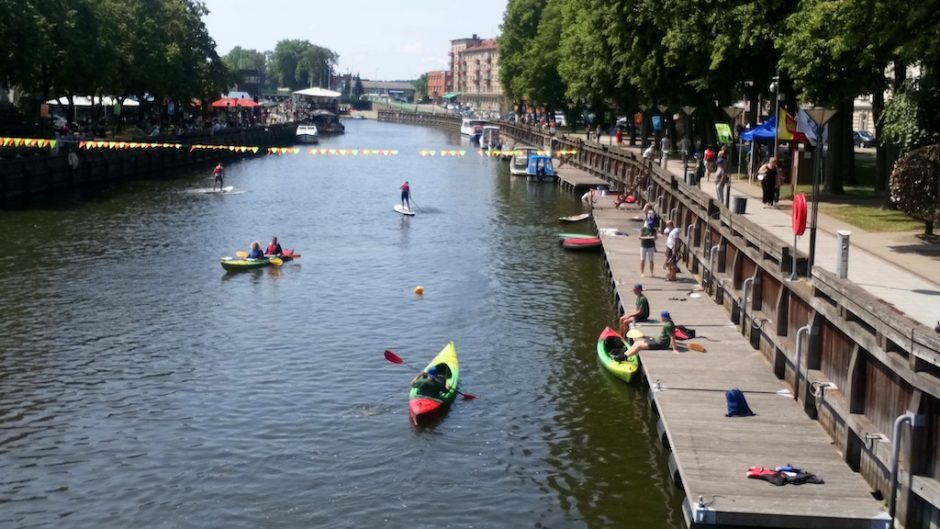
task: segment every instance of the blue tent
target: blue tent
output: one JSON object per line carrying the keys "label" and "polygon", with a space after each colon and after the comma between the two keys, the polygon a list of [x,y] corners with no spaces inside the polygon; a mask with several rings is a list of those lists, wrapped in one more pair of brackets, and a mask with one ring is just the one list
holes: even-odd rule
{"label": "blue tent", "polygon": [[741,139],[745,141],[773,141],[776,136],[776,115],[763,123],[755,127],[746,130],[741,133]]}

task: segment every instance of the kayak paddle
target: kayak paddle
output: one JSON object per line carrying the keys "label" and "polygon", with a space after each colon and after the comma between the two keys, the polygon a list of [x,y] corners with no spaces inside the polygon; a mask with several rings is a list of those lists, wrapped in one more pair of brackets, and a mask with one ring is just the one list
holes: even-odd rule
{"label": "kayak paddle", "polygon": [[[385,357],[389,362],[401,365],[404,365],[413,369],[416,369],[409,364],[402,358],[391,350],[386,349],[384,352]],[[455,389],[458,394],[462,395],[465,400],[472,400],[477,398],[474,394],[465,393]]]}
{"label": "kayak paddle", "polygon": [[245,251],[236,251],[235,255],[240,258],[244,259],[248,257],[249,253]]}

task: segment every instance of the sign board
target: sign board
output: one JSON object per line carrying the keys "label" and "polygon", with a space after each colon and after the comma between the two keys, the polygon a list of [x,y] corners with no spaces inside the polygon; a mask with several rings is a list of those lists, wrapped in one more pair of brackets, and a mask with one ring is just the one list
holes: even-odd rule
{"label": "sign board", "polygon": [[718,138],[720,144],[729,144],[733,143],[733,135],[731,129],[729,125],[725,123],[716,123],[715,125],[716,131]]}

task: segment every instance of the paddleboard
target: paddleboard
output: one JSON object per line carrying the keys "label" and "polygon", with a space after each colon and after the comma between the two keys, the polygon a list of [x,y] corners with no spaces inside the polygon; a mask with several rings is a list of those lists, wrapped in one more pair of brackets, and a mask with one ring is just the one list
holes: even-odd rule
{"label": "paddleboard", "polygon": [[226,186],[220,189],[216,188],[217,189],[209,188],[202,188],[194,190],[195,192],[208,194],[215,193],[230,193],[234,192],[235,188],[234,186]]}
{"label": "paddleboard", "polygon": [[559,221],[564,222],[577,222],[585,220],[590,217],[590,213],[584,213],[582,214],[564,217],[559,218]]}
{"label": "paddleboard", "polygon": [[397,204],[392,208],[398,213],[407,216],[414,216],[415,212],[402,206],[401,204]]}

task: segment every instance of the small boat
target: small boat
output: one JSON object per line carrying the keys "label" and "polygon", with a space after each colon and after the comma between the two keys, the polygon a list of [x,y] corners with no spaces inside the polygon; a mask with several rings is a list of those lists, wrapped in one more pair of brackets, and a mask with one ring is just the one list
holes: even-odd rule
{"label": "small boat", "polygon": [[561,244],[564,249],[575,251],[595,250],[602,249],[602,243],[600,238],[596,237],[587,237],[585,238],[569,238],[563,239]]}
{"label": "small boat", "polygon": [[241,271],[265,267],[271,265],[271,258],[267,257],[259,259],[237,258],[224,257],[220,259],[221,266],[228,271]]}
{"label": "small boat", "polygon": [[475,128],[479,126],[482,133],[482,126],[486,124],[485,120],[474,119],[464,117],[461,123],[460,130],[461,134],[467,136],[473,136]]}
{"label": "small boat", "polygon": [[296,130],[296,139],[299,143],[310,144],[319,144],[317,125],[309,124],[300,124]]}
{"label": "small boat", "polygon": [[587,219],[590,217],[590,213],[583,213],[576,215],[568,216],[559,218],[559,221],[568,223],[579,222]]}
{"label": "small boat", "polygon": [[593,234],[573,233],[558,233],[557,236],[559,238],[559,242],[561,242],[565,239],[572,239],[593,238],[597,237]]}
{"label": "small boat", "polygon": [[425,372],[432,367],[436,368],[440,374],[441,370],[449,384],[449,389],[439,395],[419,395],[417,388],[411,388],[409,396],[409,408],[412,421],[416,425],[422,420],[426,420],[437,416],[447,408],[454,400],[457,394],[459,374],[459,368],[455,343],[451,341],[433,358],[425,368]]}
{"label": "small boat", "polygon": [[635,355],[626,360],[620,361],[616,360],[611,357],[611,353],[615,351],[622,353],[626,350],[626,345],[619,333],[607,326],[600,335],[597,342],[597,352],[598,358],[605,369],[618,378],[626,382],[630,382],[637,371],[639,367],[639,356]]}
{"label": "small boat", "polygon": [[393,205],[394,212],[395,211],[402,215],[409,216],[415,216],[415,211],[412,210],[405,207],[400,204]]}
{"label": "small boat", "polygon": [[491,125],[485,125],[482,129],[482,134],[480,140],[480,145],[482,149],[489,151],[502,151],[502,143],[500,137],[500,131],[499,127]]}
{"label": "small boat", "polygon": [[556,174],[552,165],[551,156],[536,154],[529,156],[526,172],[527,179],[531,181],[536,181],[540,182],[544,180],[549,181],[554,181]]}
{"label": "small boat", "polygon": [[537,149],[529,147],[520,148],[514,149],[510,164],[510,174],[513,176],[525,176],[528,166],[528,161],[529,157],[537,152]]}
{"label": "small boat", "polygon": [[284,262],[288,262],[297,259],[301,258],[301,254],[295,253],[293,249],[285,249],[282,254],[279,256],[268,254],[265,255],[270,258],[275,257],[279,257]]}

